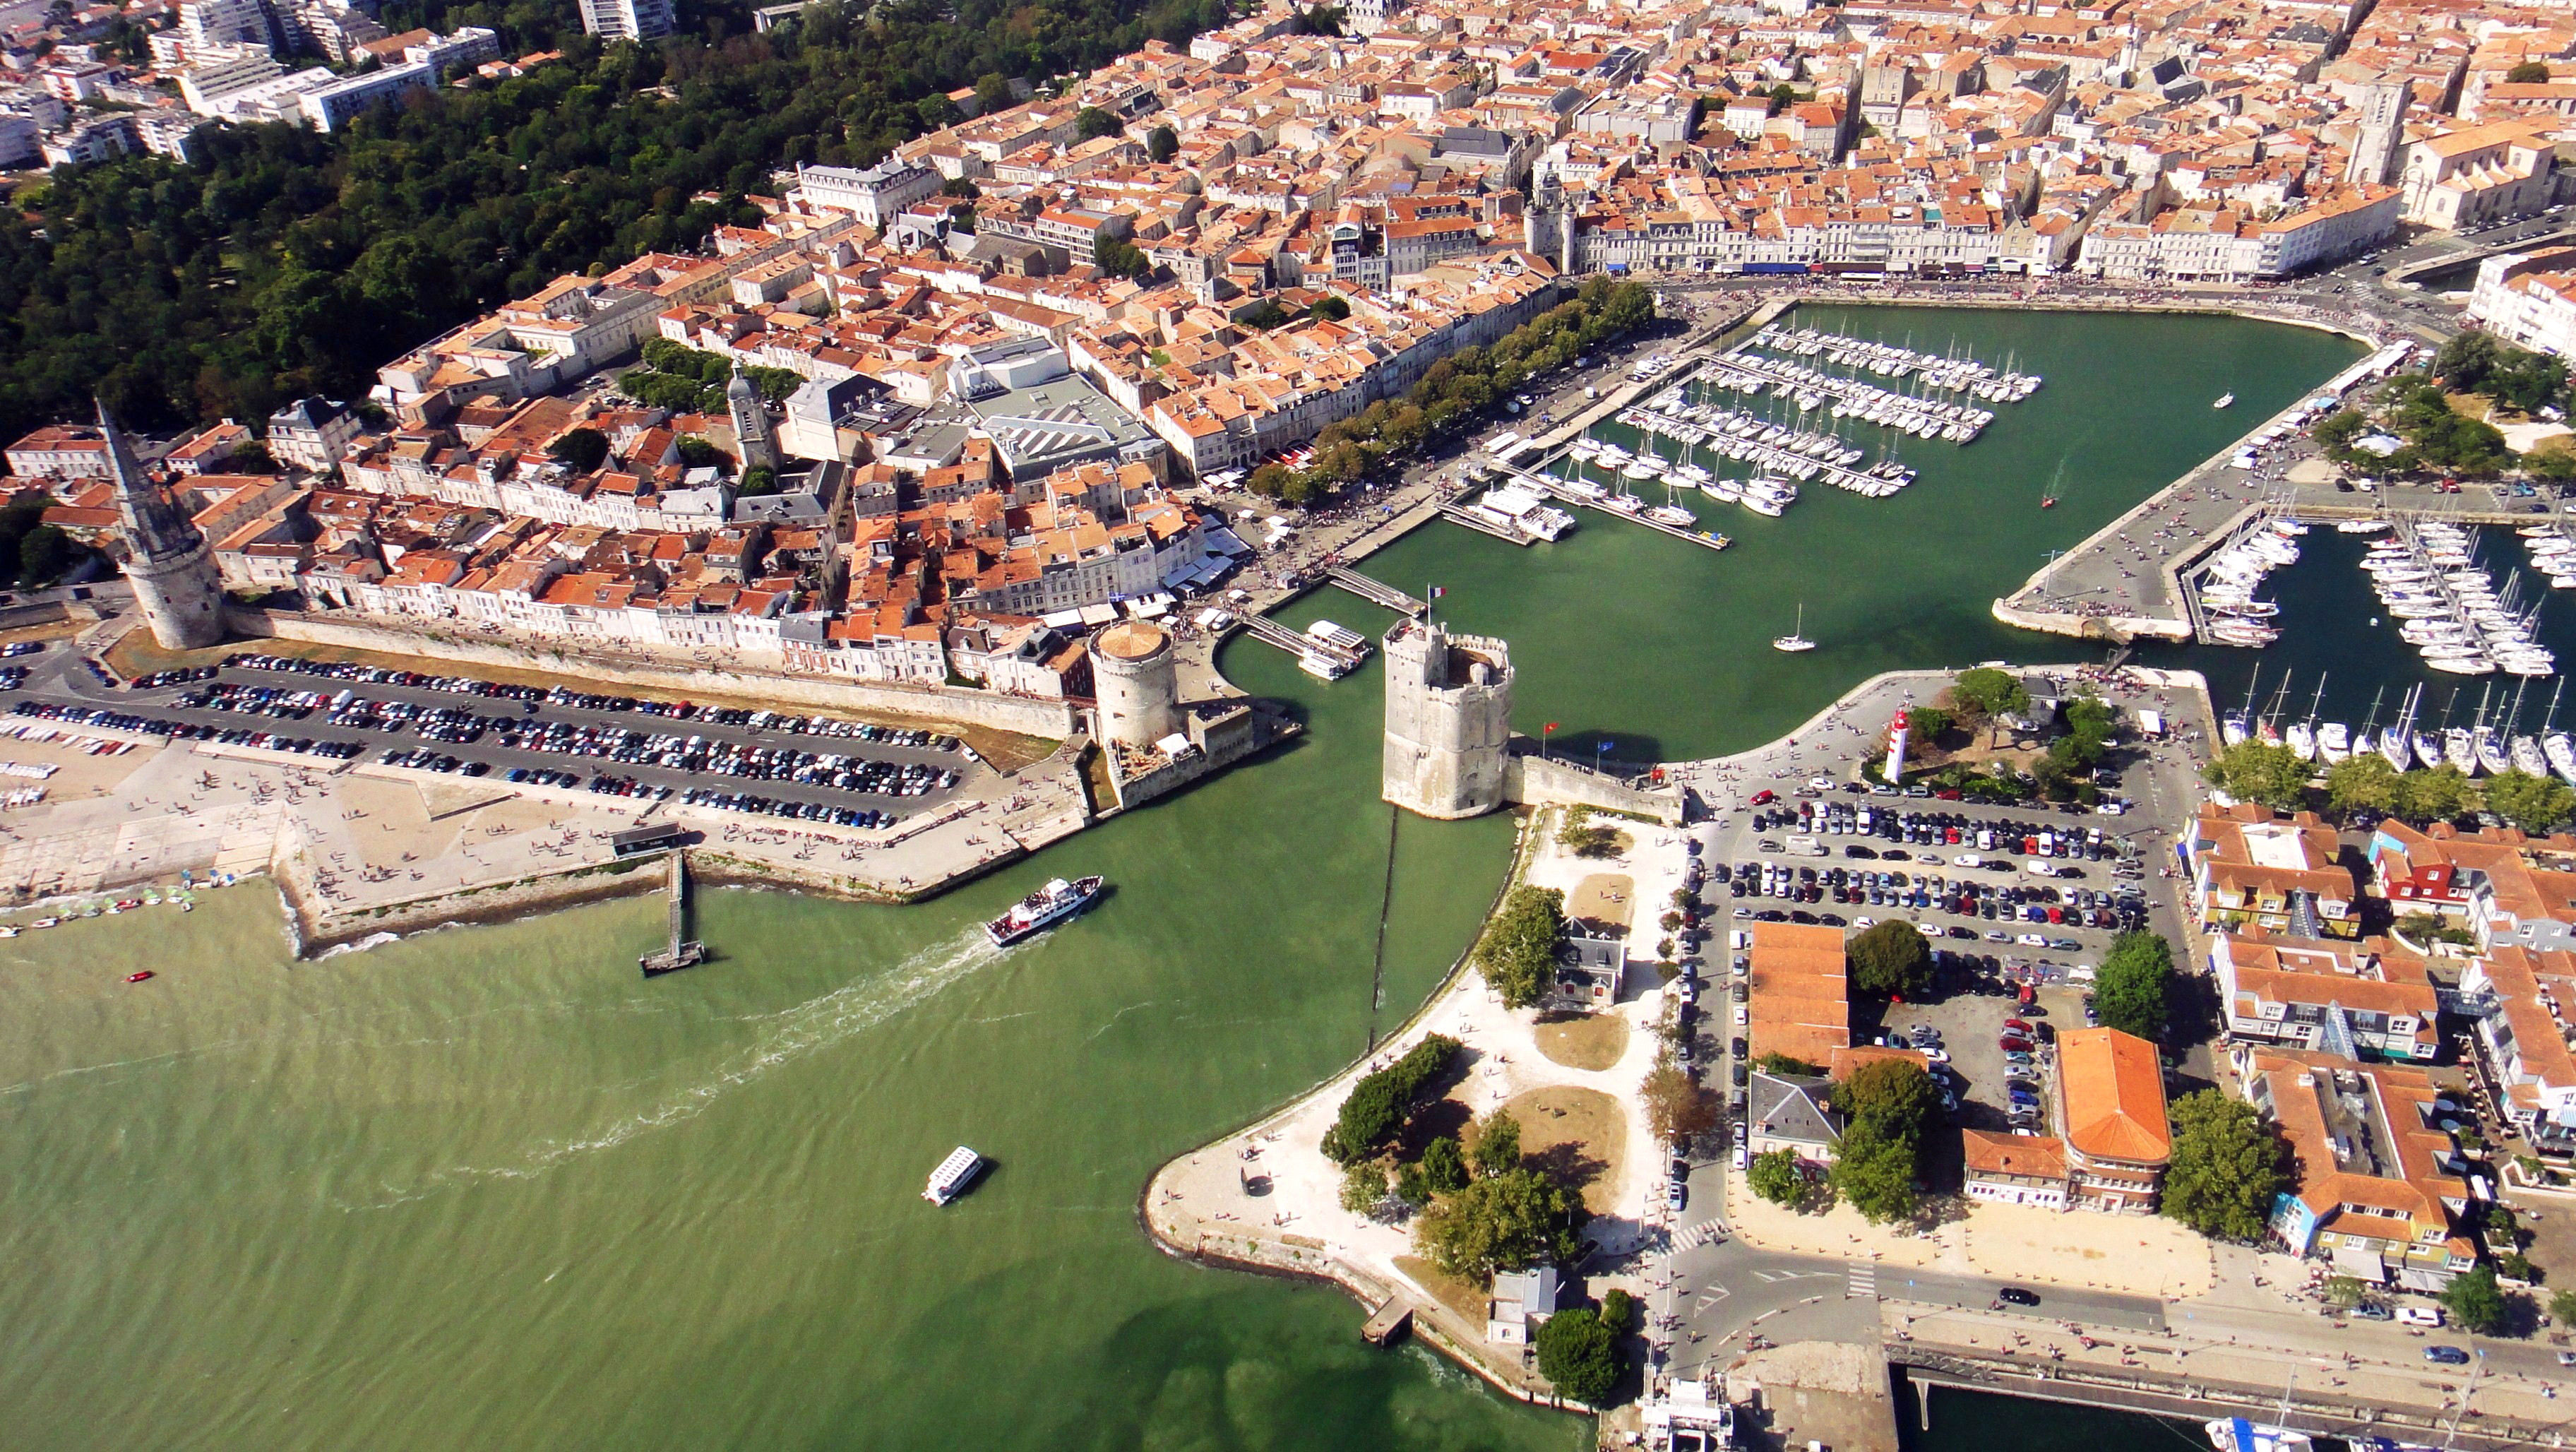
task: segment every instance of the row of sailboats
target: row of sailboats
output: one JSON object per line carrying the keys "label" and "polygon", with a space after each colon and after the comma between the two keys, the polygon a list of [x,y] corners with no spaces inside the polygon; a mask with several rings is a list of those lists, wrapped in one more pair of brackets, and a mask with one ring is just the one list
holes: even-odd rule
{"label": "row of sailboats", "polygon": [[1945,355],[1931,355],[1901,346],[1813,328],[1789,328],[1777,322],[1758,333],[1754,341],[1780,351],[1892,378],[1918,377],[1933,387],[1954,392],[1967,392],[1988,401],[2009,402],[2027,398],[2041,386],[2043,378],[1985,364],[1955,346]]}
{"label": "row of sailboats", "polygon": [[2412,687],[2402,700],[2395,720],[2381,727],[2377,700],[2370,717],[2357,732],[2342,723],[2321,719],[2327,677],[2321,673],[2308,716],[2282,721],[2291,686],[2286,674],[2269,705],[2259,710],[2259,668],[2243,707],[2225,716],[2220,729],[2228,746],[2252,739],[2285,747],[2302,760],[2333,766],[2361,753],[2376,752],[2395,770],[2428,769],[2448,765],[2468,775],[2495,775],[2511,770],[2537,776],[2552,774],[2576,785],[2576,738],[2555,726],[2564,679],[2553,690],[2539,731],[2519,732],[2527,683],[2517,685],[2509,704],[2494,701],[2492,682],[2483,691],[2471,726],[2452,725],[2461,692],[2456,687],[2438,730],[2421,718],[2423,685]]}
{"label": "row of sailboats", "polygon": [[2420,651],[2428,667],[2451,674],[2481,675],[2501,671],[2526,678],[2555,674],[2554,654],[2536,641],[2539,601],[2521,604],[2518,574],[2500,593],[2475,560],[2477,541],[2466,528],[2428,520],[2370,545],[2361,566],[2388,612],[2400,621],[2400,637]]}

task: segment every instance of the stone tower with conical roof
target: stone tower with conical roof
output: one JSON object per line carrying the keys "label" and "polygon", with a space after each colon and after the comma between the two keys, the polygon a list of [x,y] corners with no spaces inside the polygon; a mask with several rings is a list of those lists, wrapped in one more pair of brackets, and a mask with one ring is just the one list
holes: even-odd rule
{"label": "stone tower with conical roof", "polygon": [[209,542],[160,485],[147,478],[120,431],[101,403],[98,411],[126,554],[123,568],[145,620],[158,644],[173,651],[211,646],[224,638],[223,591]]}
{"label": "stone tower with conical roof", "polygon": [[757,389],[737,367],[727,386],[726,397],[738,444],[738,455],[743,471],[763,467],[775,470],[780,460],[766,409]]}

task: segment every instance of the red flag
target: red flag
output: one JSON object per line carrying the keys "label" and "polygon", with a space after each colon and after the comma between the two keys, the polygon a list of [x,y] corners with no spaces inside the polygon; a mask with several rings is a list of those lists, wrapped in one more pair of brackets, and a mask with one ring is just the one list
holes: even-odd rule
{"label": "red flag", "polygon": [[1446,592],[1445,587],[1435,586],[1430,587],[1430,598],[1435,600],[1444,596]]}
{"label": "red flag", "polygon": [[1545,724],[1544,731],[1551,733],[1556,729],[1559,729],[1559,723],[1550,722]]}

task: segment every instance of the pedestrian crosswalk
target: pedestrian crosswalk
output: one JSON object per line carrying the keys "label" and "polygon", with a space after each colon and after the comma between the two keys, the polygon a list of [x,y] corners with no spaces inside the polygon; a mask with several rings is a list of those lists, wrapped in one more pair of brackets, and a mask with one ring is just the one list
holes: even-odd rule
{"label": "pedestrian crosswalk", "polygon": [[1875,1300],[1879,1298],[1875,1264],[1855,1263],[1847,1267],[1847,1299],[1864,1299]]}
{"label": "pedestrian crosswalk", "polygon": [[1686,1227],[1675,1233],[1671,1247],[1676,1254],[1720,1239],[1726,1233],[1723,1224],[1713,1219]]}

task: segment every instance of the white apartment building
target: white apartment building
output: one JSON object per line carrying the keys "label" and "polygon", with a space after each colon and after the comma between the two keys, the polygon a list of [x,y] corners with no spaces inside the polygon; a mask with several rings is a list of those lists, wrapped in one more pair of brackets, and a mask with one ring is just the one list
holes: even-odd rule
{"label": "white apartment building", "polygon": [[2509,253],[2489,258],[2480,265],[2466,316],[2497,338],[2518,347],[2566,357],[2576,357],[2576,248],[2553,248],[2529,253]]}
{"label": "white apartment building", "polygon": [[872,231],[884,231],[887,221],[914,203],[938,194],[945,184],[938,172],[891,156],[873,166],[859,169],[798,164],[795,193],[811,208],[847,212]]}
{"label": "white apartment building", "polygon": [[579,8],[584,29],[589,33],[610,40],[649,40],[672,34],[675,24],[672,0],[580,0]]}
{"label": "white apartment building", "polygon": [[341,78],[303,94],[299,105],[306,122],[318,131],[329,133],[377,103],[394,98],[408,91],[432,89],[438,76],[434,66],[422,62],[406,62],[363,74]]}

